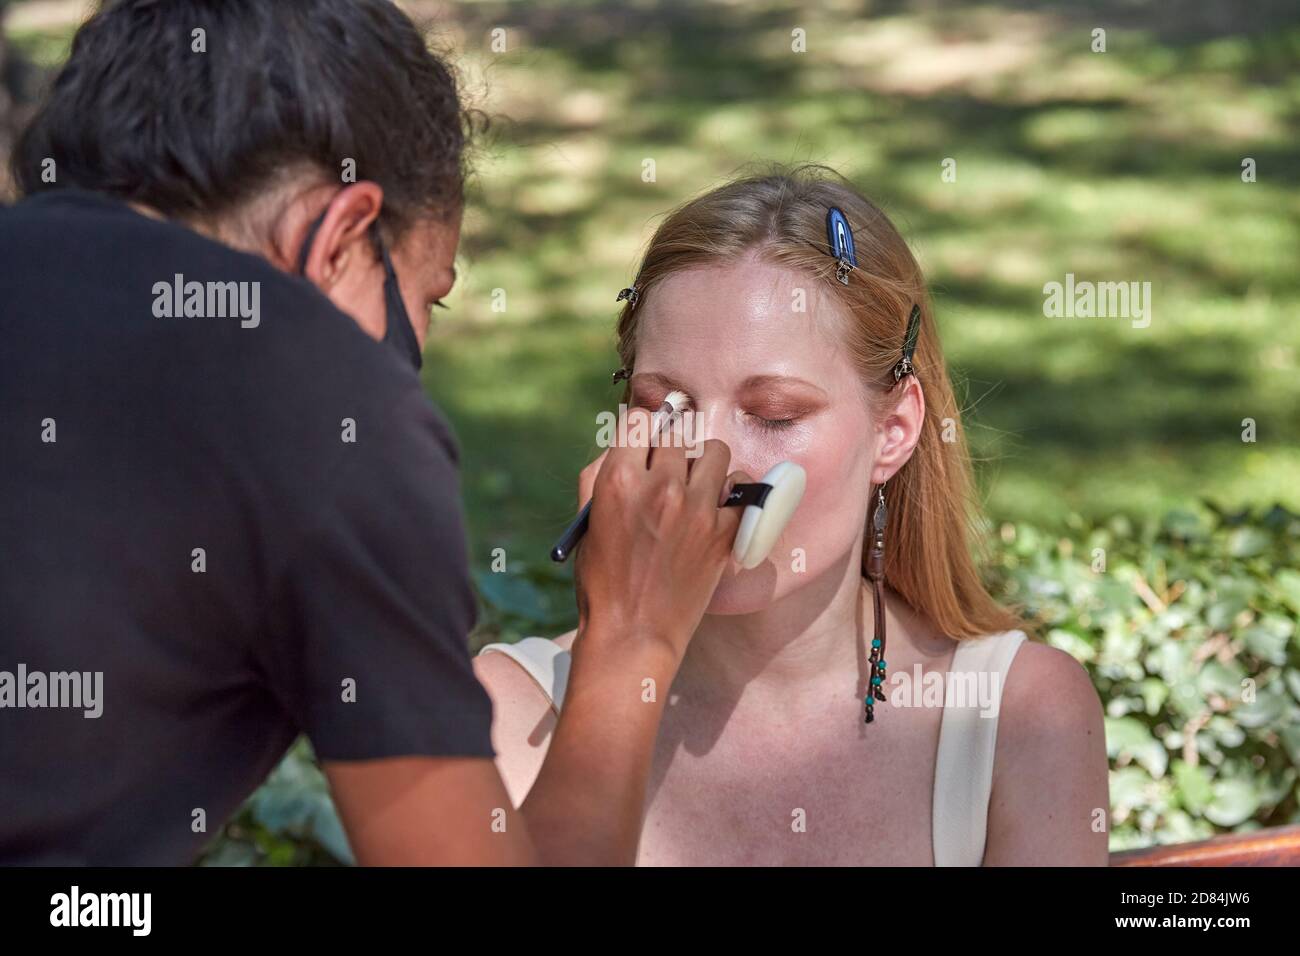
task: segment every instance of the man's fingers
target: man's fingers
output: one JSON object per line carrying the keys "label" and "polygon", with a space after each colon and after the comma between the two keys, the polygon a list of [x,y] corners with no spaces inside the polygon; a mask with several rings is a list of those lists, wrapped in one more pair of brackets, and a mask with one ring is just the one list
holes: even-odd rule
{"label": "man's fingers", "polygon": [[582,509],[591,498],[597,477],[609,453],[609,448],[581,470],[579,477],[578,488],[578,510]]}
{"label": "man's fingers", "polygon": [[[615,442],[607,451],[608,459],[605,467],[633,466],[642,470],[647,468],[648,460],[651,414],[648,410],[639,407],[629,408],[621,407],[619,412],[618,431],[615,437]],[[626,443],[620,444],[619,439],[626,436]]]}
{"label": "man's fingers", "polygon": [[725,500],[725,494],[719,495],[726,481],[731,454],[728,444],[719,439],[709,439],[704,442],[701,454],[691,461],[688,482],[688,494],[692,497],[706,498],[715,501]]}
{"label": "man's fingers", "polygon": [[674,481],[686,482],[688,475],[688,464],[680,438],[674,440],[670,425],[665,425],[649,454],[649,467],[652,472],[667,476]]}
{"label": "man's fingers", "polygon": [[733,487],[738,484],[751,483],[755,480],[746,471],[738,470],[728,475],[722,485],[718,501],[718,516],[719,528],[727,533],[727,540],[729,544],[733,541],[745,508],[740,506],[726,507],[721,507],[721,503],[725,501]]}

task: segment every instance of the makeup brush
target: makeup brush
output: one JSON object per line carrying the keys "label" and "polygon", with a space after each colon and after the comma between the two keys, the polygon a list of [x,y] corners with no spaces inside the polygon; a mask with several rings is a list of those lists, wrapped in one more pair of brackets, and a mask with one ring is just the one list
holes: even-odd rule
{"label": "makeup brush", "polygon": [[[550,555],[553,561],[562,563],[567,560],[571,553],[588,529],[591,509],[591,500],[589,500],[577,517],[568,527],[551,550]],[[687,406],[689,399],[684,392],[676,390],[669,393],[660,407],[653,415],[651,426],[651,442]]]}

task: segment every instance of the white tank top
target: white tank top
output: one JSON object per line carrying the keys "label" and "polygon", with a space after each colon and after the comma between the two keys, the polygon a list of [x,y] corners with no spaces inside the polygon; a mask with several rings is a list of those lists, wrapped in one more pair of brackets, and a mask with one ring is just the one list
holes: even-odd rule
{"label": "white tank top", "polygon": [[[936,866],[980,866],[984,853],[1001,696],[1012,660],[1026,637],[1023,631],[1015,630],[959,642],[948,675],[963,675],[965,689],[976,689],[968,682],[984,680],[987,696],[982,706],[963,697],[946,697],[941,722],[934,779],[932,823],[932,843]],[[514,644],[496,643],[485,646],[479,653],[499,652],[515,660],[536,682],[557,715],[562,707],[572,655],[551,640],[529,636]],[[944,694],[956,694],[957,681],[945,680]]]}

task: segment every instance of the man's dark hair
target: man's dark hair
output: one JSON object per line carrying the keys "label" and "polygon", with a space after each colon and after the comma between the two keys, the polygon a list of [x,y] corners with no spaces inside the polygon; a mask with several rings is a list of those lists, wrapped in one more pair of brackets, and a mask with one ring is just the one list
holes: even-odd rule
{"label": "man's dark hair", "polygon": [[[76,33],[67,63],[52,84],[48,99],[21,137],[11,161],[14,179],[23,195],[61,186],[83,188],[143,203],[173,218],[215,218],[255,197],[279,173],[310,163],[329,179],[341,178],[346,160],[355,160],[356,179],[374,181],[384,189],[383,222],[398,235],[416,218],[454,214],[464,201],[463,155],[468,127],[451,70],[429,49],[413,23],[390,0],[111,0]],[[56,182],[42,182],[43,161],[54,159]],[[194,52],[199,29],[207,52]]]}

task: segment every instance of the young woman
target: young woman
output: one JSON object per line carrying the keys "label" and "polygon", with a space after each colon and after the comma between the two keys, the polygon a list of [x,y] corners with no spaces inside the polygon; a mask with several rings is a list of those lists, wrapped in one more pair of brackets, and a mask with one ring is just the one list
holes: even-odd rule
{"label": "young woman", "polygon": [[[900,234],[879,209],[826,169],[806,168],[732,182],[678,208],[657,230],[621,314],[618,338],[632,405],[656,408],[673,388],[690,396],[698,438],[720,438],[732,449],[732,468],[760,477],[775,463],[792,459],[808,473],[805,497],[768,559],[752,571],[732,567],[718,586],[671,687],[657,740],[638,859],[640,864],[1104,865],[1107,858],[1107,765],[1100,702],[1082,667],[1062,651],[1027,641],[1016,617],[985,592],[973,559],[969,464],[952,389],[921,271]],[[493,739],[512,800],[522,801],[539,770],[563,697],[572,632],[552,641],[539,638],[485,648],[475,667],[495,704]],[[875,516],[883,501],[883,577],[871,566]],[[584,471],[581,498],[588,496],[599,459]],[[868,574],[879,578],[880,609]]]}

